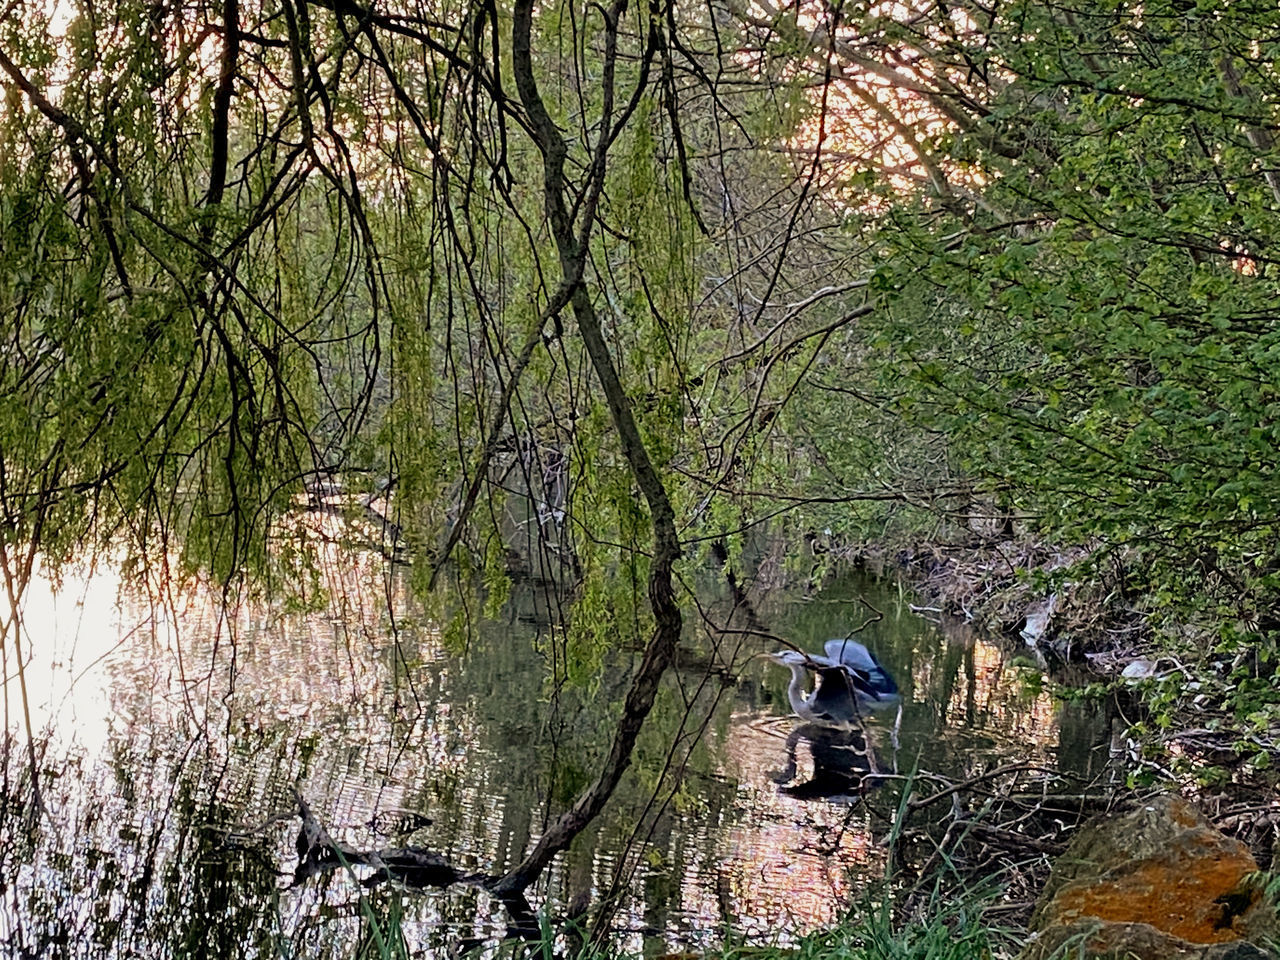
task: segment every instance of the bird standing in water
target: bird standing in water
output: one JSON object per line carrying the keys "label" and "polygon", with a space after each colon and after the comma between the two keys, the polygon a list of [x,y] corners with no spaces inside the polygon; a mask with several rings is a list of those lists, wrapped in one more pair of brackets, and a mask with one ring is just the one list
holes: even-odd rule
{"label": "bird standing in water", "polygon": [[[848,726],[859,721],[863,709],[875,710],[895,705],[900,698],[896,682],[868,649],[862,644],[850,639],[835,638],[825,643],[825,655],[807,654],[791,650],[780,651],[769,656],[776,662],[790,668],[793,676],[787,691],[791,707],[798,716],[809,722],[834,726]],[[817,675],[812,693],[807,692],[809,671]]]}

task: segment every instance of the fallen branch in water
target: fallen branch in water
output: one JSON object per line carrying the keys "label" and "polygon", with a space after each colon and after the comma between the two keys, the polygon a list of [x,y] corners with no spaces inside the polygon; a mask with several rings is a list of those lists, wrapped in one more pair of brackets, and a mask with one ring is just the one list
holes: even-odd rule
{"label": "fallen branch in water", "polygon": [[329,870],[359,865],[373,867],[376,872],[360,881],[362,886],[369,887],[393,880],[413,888],[436,887],[443,888],[455,883],[481,884],[489,879],[485,875],[465,872],[454,867],[444,856],[425,847],[412,846],[366,851],[335,841],[314,815],[300,792],[295,790],[298,812],[302,822],[296,842],[298,861],[294,874],[293,887]]}
{"label": "fallen branch in water", "polygon": [[375,873],[357,881],[363,888],[372,888],[386,882],[394,881],[411,890],[420,890],[430,887],[442,889],[456,883],[484,887],[501,901],[510,919],[506,934],[508,939],[531,939],[540,935],[537,917],[523,893],[495,890],[497,878],[490,875],[460,870],[441,854],[419,845],[366,851],[335,840],[316,817],[296,787],[294,792],[301,824],[296,841],[298,860],[291,886],[296,886],[323,873],[340,868],[352,873],[354,866],[372,867]]}

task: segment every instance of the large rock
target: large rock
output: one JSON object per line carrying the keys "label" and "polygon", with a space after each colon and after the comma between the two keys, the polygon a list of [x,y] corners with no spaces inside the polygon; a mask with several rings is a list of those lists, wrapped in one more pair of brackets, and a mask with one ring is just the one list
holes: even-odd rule
{"label": "large rock", "polygon": [[1033,938],[1022,954],[1023,960],[1048,960],[1052,957],[1139,960],[1264,960],[1275,955],[1261,946],[1277,934],[1276,913],[1244,879],[1258,867],[1244,845],[1219,833],[1196,809],[1179,797],[1166,795],[1127,813],[1105,818],[1082,827],[1056,864],[1031,920]]}

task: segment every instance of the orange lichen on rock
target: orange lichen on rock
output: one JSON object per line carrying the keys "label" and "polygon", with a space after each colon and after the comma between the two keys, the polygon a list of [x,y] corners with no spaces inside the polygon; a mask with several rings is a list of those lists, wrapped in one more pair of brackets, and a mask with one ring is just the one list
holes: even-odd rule
{"label": "orange lichen on rock", "polygon": [[[1054,922],[1066,922],[1090,916],[1109,922],[1146,923],[1191,943],[1214,943],[1243,938],[1241,918],[1257,899],[1256,893],[1237,893],[1245,875],[1258,869],[1251,855],[1232,852],[1184,861],[1171,854],[1171,859],[1136,862],[1120,876],[1091,882],[1083,880],[1060,890],[1055,899]],[[1240,896],[1245,898],[1244,910],[1239,904]]]}
{"label": "orange lichen on rock", "polygon": [[[1258,869],[1245,845],[1220,833],[1192,806],[1177,796],[1160,797],[1130,812],[1098,821],[1081,829],[1059,861],[1031,920],[1036,937],[1024,957],[1048,957],[1072,941],[1084,950],[1071,956],[1120,956],[1166,960],[1228,956],[1264,956],[1261,950],[1241,942],[1275,934],[1274,913],[1263,906],[1260,894],[1248,885],[1247,876]],[[1212,946],[1237,942],[1239,950]]]}

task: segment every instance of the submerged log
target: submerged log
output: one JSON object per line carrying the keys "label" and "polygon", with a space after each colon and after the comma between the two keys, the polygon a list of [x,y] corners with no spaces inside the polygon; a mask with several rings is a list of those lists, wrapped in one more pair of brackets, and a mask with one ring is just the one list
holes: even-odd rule
{"label": "submerged log", "polygon": [[298,861],[293,880],[294,887],[332,869],[365,866],[374,868],[375,873],[361,881],[363,886],[370,887],[393,880],[414,888],[436,887],[441,888],[457,883],[479,883],[487,879],[484,875],[465,872],[456,868],[442,855],[425,847],[409,846],[376,850],[363,850],[334,840],[314,815],[303,797],[295,791],[299,814],[302,821],[296,841]]}
{"label": "submerged log", "polygon": [[413,888],[434,887],[442,888],[458,882],[475,882],[485,879],[482,875],[467,873],[458,870],[442,855],[423,847],[404,847],[378,851],[368,854],[362,862],[376,868],[377,872],[361,882],[367,887],[372,887],[384,882],[394,880]]}

